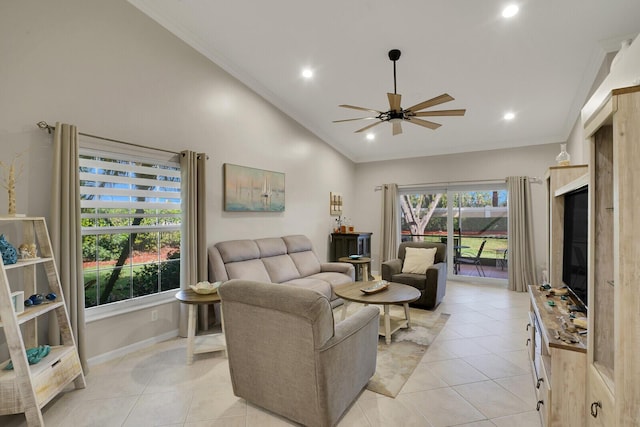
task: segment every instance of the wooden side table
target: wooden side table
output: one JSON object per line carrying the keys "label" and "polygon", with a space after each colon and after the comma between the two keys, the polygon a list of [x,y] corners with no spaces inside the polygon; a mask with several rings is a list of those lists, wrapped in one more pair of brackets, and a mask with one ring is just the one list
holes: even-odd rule
{"label": "wooden side table", "polygon": [[188,318],[187,357],[187,364],[191,365],[193,362],[193,355],[201,353],[220,351],[225,351],[226,357],[226,344],[224,334],[224,322],[221,314],[221,319],[222,333],[203,335],[196,337],[197,306],[201,304],[209,304],[222,301],[217,293],[207,294],[199,294],[190,289],[183,289],[176,293],[175,297],[181,302],[189,305]]}
{"label": "wooden side table", "polygon": [[369,276],[370,266],[371,262],[371,258],[365,257],[356,258],[344,257],[338,258],[338,262],[351,263],[356,269],[356,281],[368,281],[374,278]]}

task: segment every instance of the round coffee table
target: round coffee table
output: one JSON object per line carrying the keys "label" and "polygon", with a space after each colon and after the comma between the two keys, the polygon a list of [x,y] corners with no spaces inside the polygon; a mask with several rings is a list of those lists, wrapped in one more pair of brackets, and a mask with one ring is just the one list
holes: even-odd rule
{"label": "round coffee table", "polygon": [[[391,344],[391,335],[401,328],[408,328],[410,325],[409,303],[418,299],[421,294],[417,289],[411,286],[392,282],[389,282],[388,289],[372,294],[365,294],[360,290],[374,285],[379,281],[369,281],[365,282],[354,282],[336,287],[334,290],[336,295],[346,301],[351,301],[366,304],[379,304],[384,306],[384,314],[381,320],[380,330],[379,334],[384,336],[387,344]],[[390,306],[395,304],[403,304],[405,313],[405,319],[395,317],[391,317],[389,312]],[[342,315],[342,319],[346,318],[346,308],[347,302],[344,303]]]}

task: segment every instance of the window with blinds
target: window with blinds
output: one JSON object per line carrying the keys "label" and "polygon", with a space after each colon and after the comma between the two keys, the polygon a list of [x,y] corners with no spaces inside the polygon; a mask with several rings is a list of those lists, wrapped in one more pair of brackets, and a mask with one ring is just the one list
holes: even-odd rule
{"label": "window with blinds", "polygon": [[82,229],[83,270],[85,293],[85,306],[89,308],[157,293],[179,287],[180,263],[181,188],[179,163],[141,158],[115,153],[108,153],[82,149],[80,153],[80,189]]}

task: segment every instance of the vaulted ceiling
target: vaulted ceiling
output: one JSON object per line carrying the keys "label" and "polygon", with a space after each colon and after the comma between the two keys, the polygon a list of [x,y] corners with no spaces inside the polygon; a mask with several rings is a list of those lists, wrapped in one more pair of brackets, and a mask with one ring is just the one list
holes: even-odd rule
{"label": "vaulted ceiling", "polygon": [[[377,0],[324,1],[276,0],[272,1],[244,0],[129,0],[130,2],[353,161],[362,162],[562,142],[567,139],[607,53],[619,50],[621,41],[634,38],[640,30],[640,0],[514,0],[520,11],[508,20],[501,15],[509,0],[399,0],[394,2]],[[367,112],[338,107],[343,103],[384,111],[389,110],[388,92],[394,93],[393,66],[387,55],[390,49],[399,49],[403,52],[397,63],[397,93],[401,94],[403,109],[446,92],[456,99],[429,109],[467,109],[463,117],[427,117],[443,126],[435,130],[403,122],[403,133],[392,137],[392,123],[383,123],[370,129],[374,139],[366,139],[367,132],[354,133],[373,121],[331,122],[335,120],[370,116]],[[313,72],[313,78],[304,78],[301,74],[306,67]],[[508,111],[515,115],[511,121],[503,117]]]}

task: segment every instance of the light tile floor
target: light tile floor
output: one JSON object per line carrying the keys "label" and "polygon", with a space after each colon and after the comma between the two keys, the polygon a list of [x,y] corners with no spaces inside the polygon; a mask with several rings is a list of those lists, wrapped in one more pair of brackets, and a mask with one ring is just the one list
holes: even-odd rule
{"label": "light tile floor", "polygon": [[[438,307],[437,312],[450,313],[451,317],[398,396],[394,399],[365,390],[338,423],[341,427],[397,426],[540,427],[533,384],[526,353],[528,297],[527,293],[515,293],[498,286],[460,283],[449,281],[445,301]],[[46,426],[183,426],[187,427],[224,426],[244,427],[290,426],[295,424],[235,397],[232,392],[226,359],[222,352],[198,355],[193,365],[186,366],[185,339],[176,338],[109,362],[92,367],[87,379],[87,389],[62,394],[43,409]],[[9,427],[26,425],[23,415],[0,417],[0,425]],[[421,316],[421,310],[411,310],[415,320]]]}

